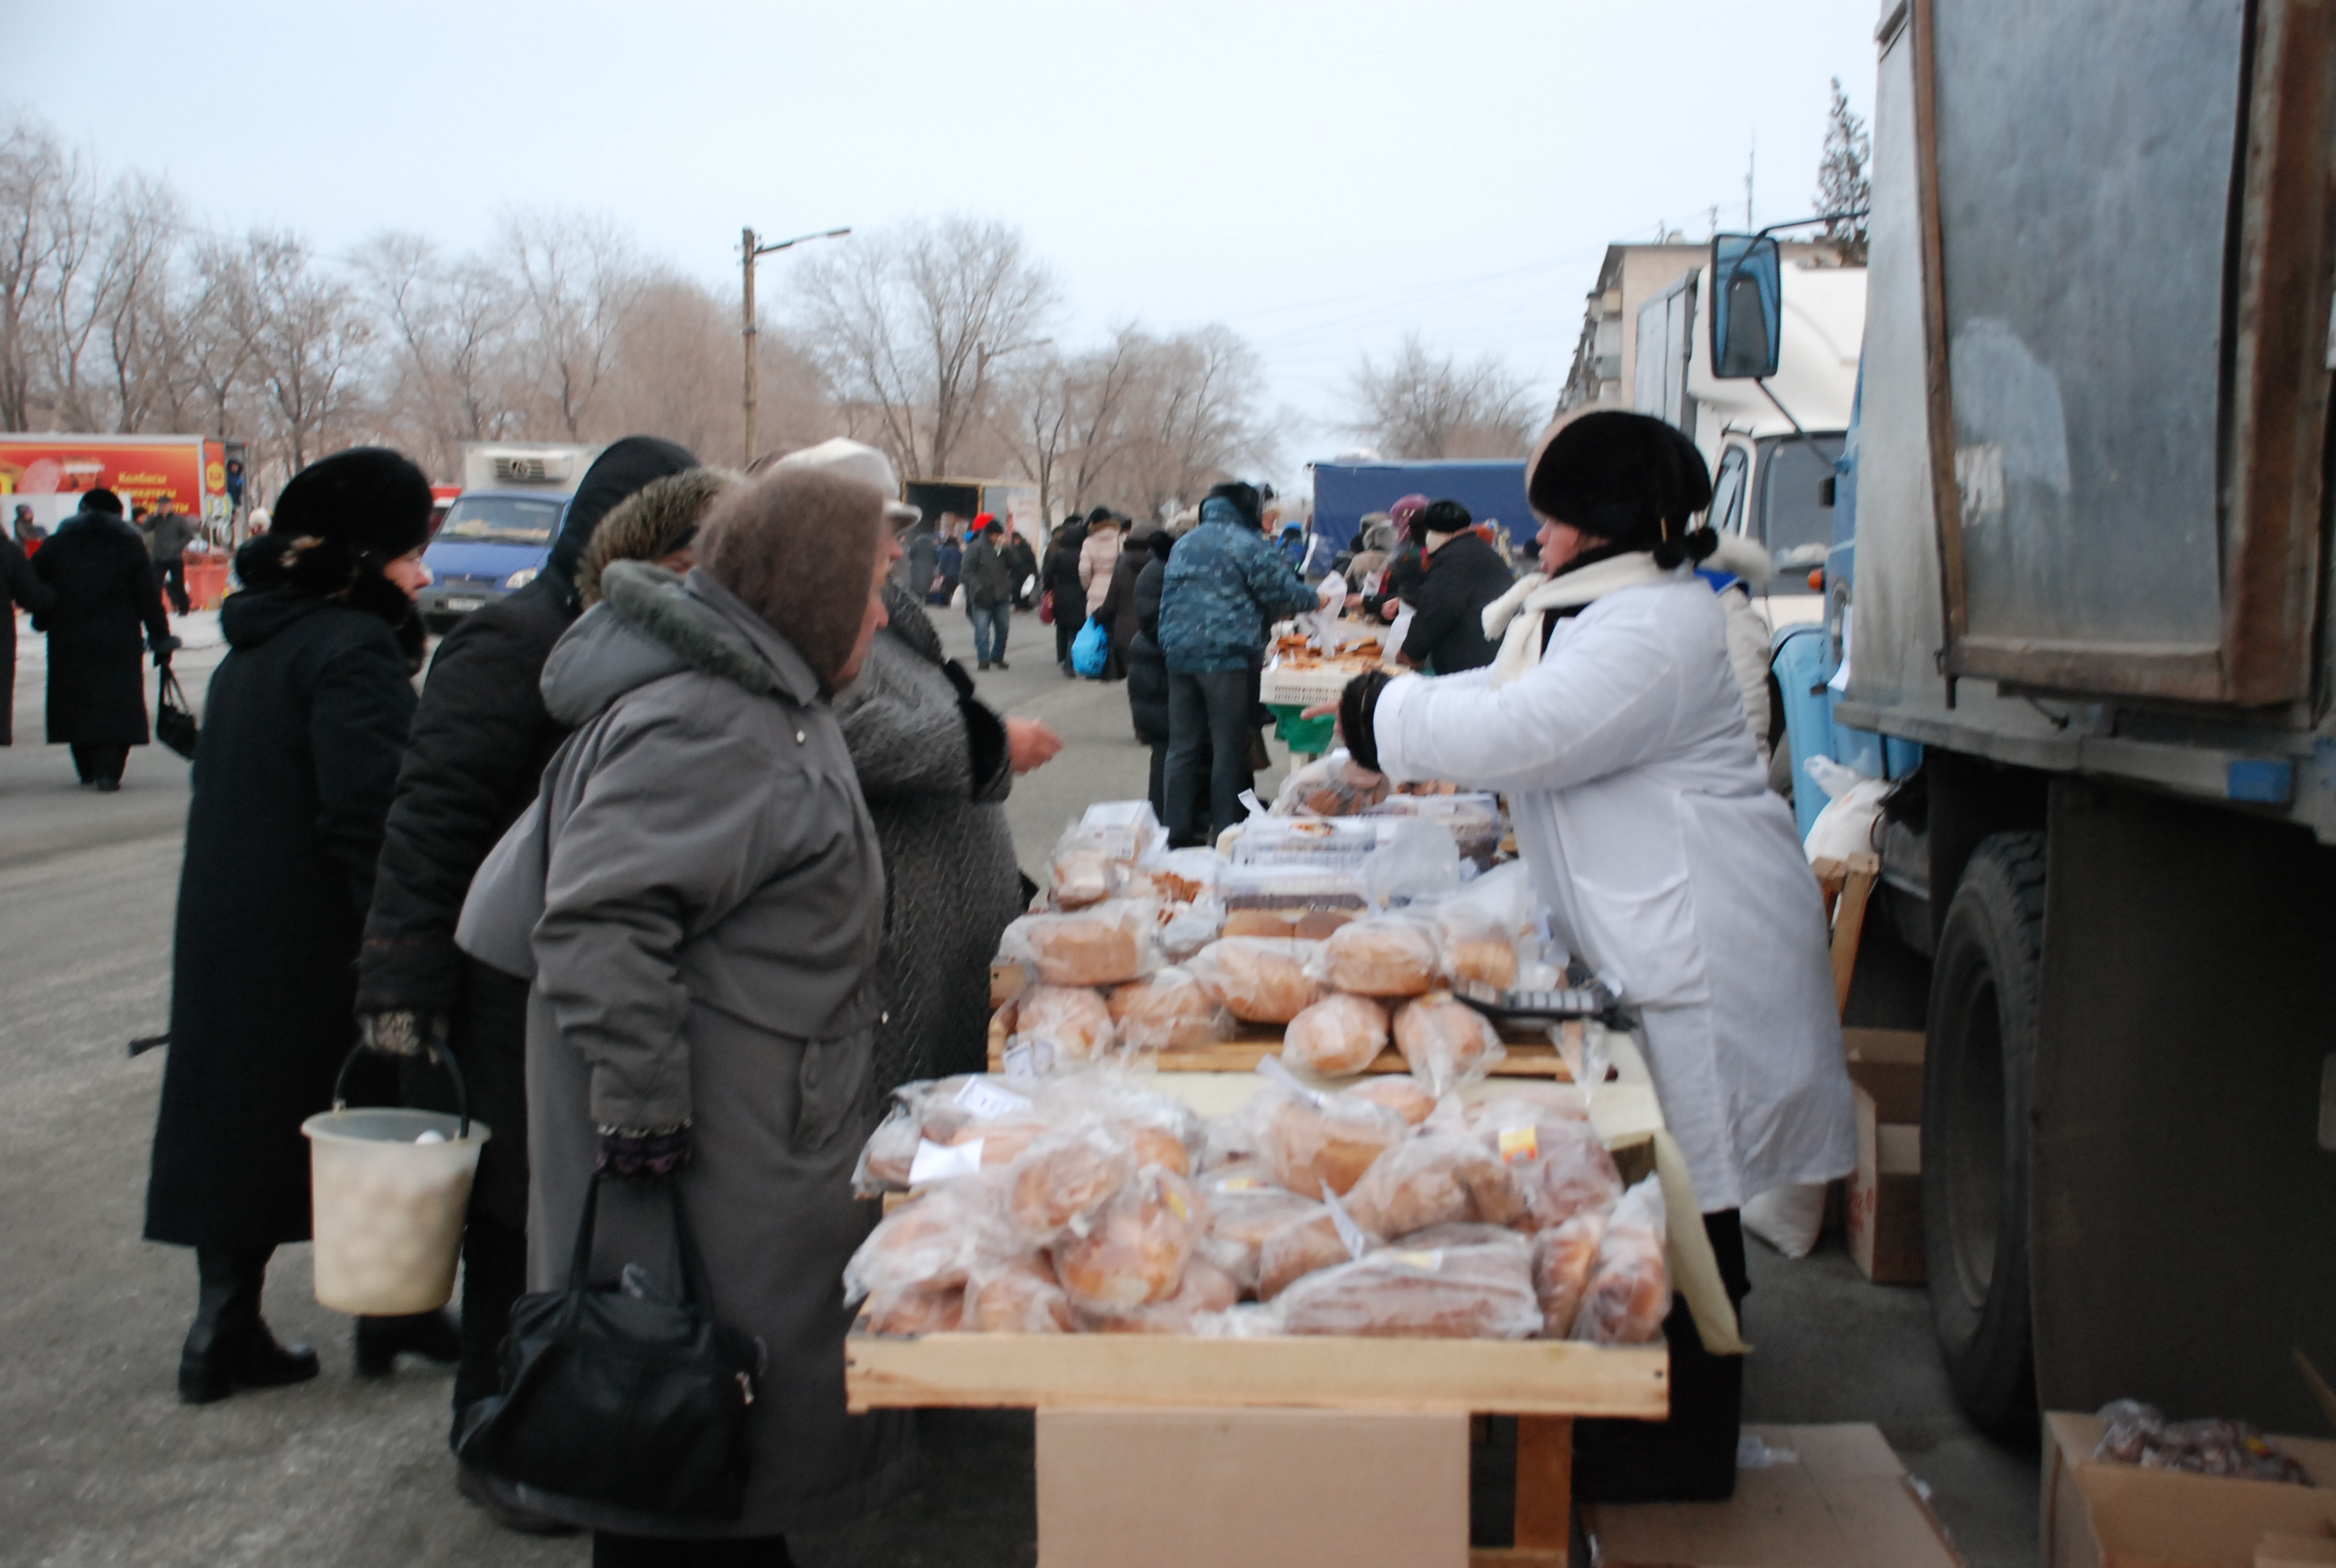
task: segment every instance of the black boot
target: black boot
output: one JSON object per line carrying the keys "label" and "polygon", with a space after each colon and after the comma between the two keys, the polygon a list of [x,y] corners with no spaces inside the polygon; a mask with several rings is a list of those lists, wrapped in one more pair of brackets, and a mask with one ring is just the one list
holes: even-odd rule
{"label": "black boot", "polygon": [[355,1337],[355,1367],[360,1375],[377,1378],[390,1374],[400,1353],[416,1354],[437,1363],[454,1363],[462,1355],[461,1335],[455,1321],[443,1310],[403,1316],[357,1318]]}
{"label": "black boot", "polygon": [[200,1286],[198,1315],[182,1349],[178,1386],[182,1403],[212,1403],[241,1388],[275,1388],[315,1378],[320,1367],[315,1351],[305,1345],[285,1346],[277,1341],[259,1314],[265,1269],[274,1248],[238,1249],[197,1248]]}

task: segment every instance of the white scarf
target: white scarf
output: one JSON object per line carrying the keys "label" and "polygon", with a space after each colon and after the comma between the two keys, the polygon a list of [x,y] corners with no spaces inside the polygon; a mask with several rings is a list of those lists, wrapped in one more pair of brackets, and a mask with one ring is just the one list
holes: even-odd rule
{"label": "white scarf", "polygon": [[1611,558],[1554,578],[1537,573],[1529,575],[1481,612],[1485,637],[1500,638],[1501,646],[1492,666],[1491,683],[1495,688],[1512,683],[1536,668],[1546,645],[1544,632],[1551,612],[1586,605],[1609,593],[1670,579],[1671,572],[1655,564],[1651,553],[1640,551]]}

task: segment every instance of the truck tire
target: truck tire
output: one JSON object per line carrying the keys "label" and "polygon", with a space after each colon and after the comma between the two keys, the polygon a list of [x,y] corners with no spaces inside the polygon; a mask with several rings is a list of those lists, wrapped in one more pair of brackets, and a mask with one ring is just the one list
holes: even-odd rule
{"label": "truck tire", "polygon": [[2040,998],[2046,858],[2044,833],[2022,832],[1994,834],[1980,842],[1967,862],[1939,938],[1930,994],[1923,1110],[1922,1203],[1926,1260],[1935,1331],[1957,1402],[1973,1424],[1998,1438],[2017,1439],[2033,1435],[2037,1417],[2029,1244],[2029,1128]]}

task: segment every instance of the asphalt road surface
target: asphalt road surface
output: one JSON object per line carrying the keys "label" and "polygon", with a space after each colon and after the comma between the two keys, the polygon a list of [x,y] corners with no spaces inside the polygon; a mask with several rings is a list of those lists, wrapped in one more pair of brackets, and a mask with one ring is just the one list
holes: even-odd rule
{"label": "asphalt road surface", "polygon": [[[583,1564],[589,1552],[579,1539],[536,1540],[506,1534],[455,1495],[444,1439],[450,1374],[410,1360],[378,1383],[353,1376],[347,1320],[314,1304],[305,1247],[284,1248],[271,1271],[267,1313],[280,1334],[318,1346],[325,1370],[316,1382],[190,1410],[175,1401],[174,1360],[194,1301],[190,1255],[139,1240],[146,1165],[162,1053],[128,1058],[124,1043],[165,1027],[172,912],[187,795],[187,765],[158,746],[134,752],[123,792],[106,797],[77,788],[64,751],[41,745],[41,642],[22,638],[15,695],[16,747],[0,755],[0,1563],[59,1568],[242,1568],[246,1565]],[[1932,1345],[1922,1293],[1867,1286],[1831,1241],[1811,1260],[1789,1263],[1753,1243],[1747,1419],[1767,1422],[1875,1421],[1923,1483],[1970,1563],[1987,1568],[2032,1563],[2036,1539],[2035,1457],[1981,1439],[1955,1415]],[[923,1418],[924,1490],[881,1518],[795,1540],[805,1568],[1029,1563],[1036,1559],[1028,1417],[972,1411]],[[1149,758],[1128,724],[1123,687],[1064,679],[1053,663],[1051,629],[1017,616],[1006,670],[978,677],[984,697],[1008,712],[1046,720],[1066,739],[1062,757],[1017,785],[1009,807],[1025,869],[1039,874],[1055,837],[1088,801],[1141,795]],[[197,701],[220,654],[209,618],[193,618],[178,667]],[[962,616],[937,614],[945,639],[971,667],[970,632]],[[1486,1519],[1503,1515],[1497,1462],[1483,1466]]]}

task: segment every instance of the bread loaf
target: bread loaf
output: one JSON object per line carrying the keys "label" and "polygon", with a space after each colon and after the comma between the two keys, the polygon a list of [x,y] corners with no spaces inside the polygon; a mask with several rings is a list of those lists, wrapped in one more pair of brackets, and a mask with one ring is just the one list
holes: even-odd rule
{"label": "bread loaf", "polygon": [[1455,987],[1475,981],[1504,991],[1514,986],[1519,969],[1514,941],[1499,936],[1473,936],[1447,941],[1445,950],[1445,963]]}
{"label": "bread loaf", "polygon": [[1084,1326],[1095,1332],[1118,1333],[1187,1334],[1193,1330],[1193,1320],[1200,1315],[1225,1310],[1240,1300],[1240,1292],[1230,1276],[1197,1254],[1186,1262],[1182,1281],[1173,1295],[1155,1304],[1124,1309],[1097,1309],[1084,1313]]}
{"label": "bread loaf", "polygon": [[1199,1050],[1230,1036],[1230,1021],[1223,1009],[1187,969],[1171,966],[1142,979],[1118,986],[1111,993],[1107,1008],[1122,1044],[1130,1051]]}
{"label": "bread loaf", "polygon": [[1214,999],[1239,1018],[1253,1022],[1285,1024],[1322,994],[1322,989],[1307,974],[1309,963],[1316,955],[1316,944],[1254,938],[1224,938],[1201,950],[1185,965]]}
{"label": "bread loaf", "polygon": [[1597,1260],[1571,1331],[1572,1339],[1611,1344],[1649,1343],[1661,1338],[1672,1295],[1666,1261],[1666,1225],[1663,1198],[1658,1180],[1651,1175],[1627,1192],[1610,1215],[1599,1243]]}
{"label": "bread loaf", "polygon": [[1017,1233],[1029,1245],[1043,1245],[1066,1229],[1087,1222],[1136,1174],[1137,1159],[1131,1141],[1114,1129],[1092,1123],[1061,1129],[1035,1141],[1007,1171],[1007,1217]]}
{"label": "bread loaf", "polygon": [[1484,1245],[1420,1250],[1390,1248],[1295,1281],[1275,1302],[1284,1333],[1400,1337],[1526,1339],[1540,1331],[1543,1320],[1525,1251],[1511,1245]]}
{"label": "bread loaf", "polygon": [[1524,1213],[1525,1203],[1514,1173],[1470,1137],[1455,1133],[1416,1135],[1389,1150],[1373,1164],[1346,1197],[1351,1216],[1368,1232],[1383,1238],[1399,1238],[1433,1225],[1472,1222],[1507,1226]]}
{"label": "bread loaf", "polygon": [[1210,1213],[1210,1222],[1199,1247],[1202,1255],[1233,1280],[1241,1291],[1254,1296],[1260,1286],[1261,1252],[1266,1239],[1283,1225],[1325,1213],[1322,1204],[1271,1185],[1261,1175],[1240,1172],[1226,1175],[1210,1174],[1198,1183]]}
{"label": "bread loaf", "polygon": [[1089,843],[1071,842],[1057,850],[1052,861],[1051,876],[1055,901],[1060,910],[1070,911],[1097,903],[1111,896],[1124,873],[1100,848]]}
{"label": "bread loaf", "polygon": [[1316,1213],[1289,1221],[1269,1232],[1260,1247],[1257,1294],[1260,1300],[1271,1301],[1300,1278],[1350,1261],[1353,1254],[1326,1208],[1318,1204]]}
{"label": "bread loaf", "polygon": [[978,1332],[1048,1333],[1073,1331],[1076,1326],[1069,1303],[1044,1254],[1021,1254],[975,1268],[965,1290],[964,1320],[967,1327]]}
{"label": "bread loaf", "polygon": [[963,1323],[966,1291],[963,1283],[945,1284],[926,1281],[910,1283],[872,1292],[862,1310],[862,1321],[867,1331],[881,1335],[915,1335],[959,1329]]}
{"label": "bread loaf", "polygon": [[1042,984],[1027,989],[1017,1002],[1013,1044],[1040,1042],[1051,1047],[1056,1061],[1088,1061],[1108,1055],[1117,1039],[1107,1003],[1096,990]]}
{"label": "bread loaf", "polygon": [[1123,1310],[1164,1300],[1176,1292],[1206,1217],[1189,1182],[1171,1173],[1150,1166],[1121,1188],[1083,1234],[1066,1231],[1051,1250],[1057,1275],[1074,1304],[1086,1310]]}
{"label": "bread loaf", "polygon": [[1381,1154],[1400,1141],[1408,1128],[1399,1115],[1368,1103],[1330,1096],[1320,1104],[1283,1093],[1266,1102],[1259,1136],[1259,1158],[1276,1184],[1300,1195],[1319,1199],[1326,1187],[1343,1195]]}
{"label": "bread loaf", "polygon": [[1389,1037],[1387,1013],[1380,1004],[1366,996],[1336,994],[1304,1008],[1284,1028],[1281,1059],[1293,1066],[1321,1074],[1340,1075],[1361,1073],[1386,1049]]}
{"label": "bread loaf", "polygon": [[1436,989],[1442,960],[1435,929],[1424,921],[1396,916],[1378,916],[1354,921],[1337,931],[1324,945],[1323,958],[1328,981],[1334,989],[1361,996],[1393,998],[1416,996]]}
{"label": "bread loaf", "polygon": [[1396,1112],[1407,1124],[1415,1126],[1424,1123],[1436,1108],[1436,1100],[1409,1076],[1388,1074],[1370,1077],[1339,1091],[1344,1097],[1368,1102]]}
{"label": "bread loaf", "polygon": [[1028,962],[1046,985],[1061,987],[1096,987],[1118,984],[1139,978],[1156,962],[1153,933],[1156,922],[1150,904],[1132,900],[1110,900],[1074,912],[1027,915],[1010,923],[1000,941],[1000,958]]}
{"label": "bread loaf", "polygon": [[1437,1098],[1482,1075],[1504,1054],[1495,1030],[1485,1018],[1447,992],[1436,991],[1420,997],[1400,1007],[1394,1018],[1394,1033],[1397,1044],[1415,1076]]}
{"label": "bread loaf", "polygon": [[1571,1335],[1583,1294],[1595,1266],[1605,1225],[1604,1213],[1595,1211],[1578,1214],[1553,1228],[1538,1233],[1533,1242],[1533,1264],[1534,1285],[1544,1318],[1543,1337],[1561,1339]]}
{"label": "bread loaf", "polygon": [[884,1291],[898,1292],[912,1284],[939,1287],[963,1286],[973,1265],[983,1258],[1002,1255],[1013,1250],[998,1211],[996,1193],[987,1181],[959,1181],[939,1184],[884,1217],[857,1250],[842,1272],[846,1303]]}

